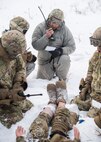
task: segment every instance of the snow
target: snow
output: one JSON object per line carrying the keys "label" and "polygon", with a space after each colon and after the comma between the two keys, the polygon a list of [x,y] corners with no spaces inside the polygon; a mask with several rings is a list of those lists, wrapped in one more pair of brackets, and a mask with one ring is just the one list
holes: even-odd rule
{"label": "snow", "polygon": [[[28,48],[30,47],[29,51],[30,50],[36,55],[37,55],[37,51],[32,48],[31,43],[31,38],[33,31],[37,24],[38,24],[44,20],[43,17],[38,8],[38,6],[40,6],[46,18],[51,10],[55,8],[59,8],[64,11],[65,17],[65,22],[71,31],[74,37],[76,44],[77,49],[76,50],[71,56],[71,65],[67,78],[67,86],[69,99],[73,98],[74,96],[78,95],[79,90],[78,88],[80,79],[86,76],[88,64],[89,60],[93,53],[96,49],[90,45],[89,38],[97,27],[100,27],[101,23],[101,17],[100,19],[101,14],[100,9],[101,11],[101,2],[97,0],[84,0],[86,1],[78,0],[44,0],[0,0],[0,31],[1,35],[4,29],[8,29],[10,19],[11,19],[16,16],[21,16],[28,20],[30,24],[30,28],[26,36]],[[49,83],[53,83],[59,79],[57,78],[51,80],[51,81],[39,79],[36,79],[37,69],[37,61],[36,63],[35,70],[28,76],[27,80],[29,85],[28,88],[25,93],[27,94],[31,93],[41,93],[44,95],[42,96],[34,97],[30,97],[29,99],[34,105],[34,107],[25,114],[23,119],[19,122],[14,125],[9,129],[5,128],[0,122],[0,142],[15,142],[15,130],[19,124],[20,125],[23,126],[26,130],[26,134],[28,131],[28,129],[33,120],[37,117],[38,114],[47,103],[48,101],[48,97],[46,89],[47,84]],[[96,126],[92,118],[88,118],[84,112],[80,112],[80,119],[81,119],[85,120],[81,123],[76,125],[80,129],[81,137],[81,141],[84,142],[90,141],[93,142],[101,142],[101,136],[96,135]],[[73,132],[71,131],[69,136],[73,137]],[[75,111],[76,107],[74,107]]]}

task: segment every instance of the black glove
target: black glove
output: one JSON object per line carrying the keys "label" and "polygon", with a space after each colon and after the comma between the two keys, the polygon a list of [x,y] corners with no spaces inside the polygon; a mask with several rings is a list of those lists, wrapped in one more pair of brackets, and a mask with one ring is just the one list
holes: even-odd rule
{"label": "black glove", "polygon": [[51,53],[51,55],[53,59],[57,57],[62,55],[63,53],[63,49],[62,48],[58,48],[53,51],[49,51],[49,53]]}
{"label": "black glove", "polygon": [[26,81],[22,83],[21,86],[25,92],[26,88],[27,90],[28,85]]}
{"label": "black glove", "polygon": [[37,59],[37,58],[34,54],[31,61],[31,62],[35,62]]}

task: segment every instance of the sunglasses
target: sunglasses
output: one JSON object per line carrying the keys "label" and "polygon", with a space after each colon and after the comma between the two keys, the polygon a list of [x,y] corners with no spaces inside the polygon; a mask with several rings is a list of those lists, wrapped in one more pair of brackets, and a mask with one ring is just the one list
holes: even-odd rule
{"label": "sunglasses", "polygon": [[100,39],[92,38],[94,37],[89,37],[90,40],[90,44],[96,47],[99,46],[97,47],[101,46],[101,40]]}

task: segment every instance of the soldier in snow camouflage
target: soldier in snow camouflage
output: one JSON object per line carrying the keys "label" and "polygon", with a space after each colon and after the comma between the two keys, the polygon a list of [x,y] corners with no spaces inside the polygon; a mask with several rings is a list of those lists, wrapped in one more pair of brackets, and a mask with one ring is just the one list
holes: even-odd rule
{"label": "soldier in snow camouflage", "polygon": [[25,38],[24,37],[20,32],[15,30],[11,30],[3,34],[1,38],[0,39],[0,122],[5,126],[8,128],[10,128],[12,124],[13,124],[22,119],[23,117],[23,113],[24,107],[20,104],[24,104],[25,107],[27,107],[26,111],[32,107],[32,104],[24,97],[19,96],[18,93],[22,93],[27,87],[26,77],[26,73],[25,64],[20,53],[24,51],[26,46]]}
{"label": "soldier in snow camouflage", "polygon": [[[71,32],[70,31],[66,26],[64,20],[64,14],[62,10],[58,9],[53,9],[50,13],[46,21],[39,24],[35,29],[32,36],[32,47],[38,51],[38,67],[37,78],[39,78],[51,80],[54,76],[54,74],[61,80],[66,80],[67,75],[70,67],[70,57],[69,55],[73,53],[75,50],[75,42]],[[47,46],[51,47],[51,49],[47,51]],[[54,49],[55,46],[55,51]]]}
{"label": "soldier in snow camouflage", "polygon": [[[75,98],[74,101],[78,106],[80,110],[89,110],[88,115],[88,116],[95,117],[97,115],[101,116],[98,114],[101,113],[101,111],[97,108],[92,106],[92,100],[94,100],[100,104],[101,104],[101,27],[100,27],[98,28],[97,28],[93,34],[94,35],[90,37],[90,41],[91,45],[94,45],[92,46],[97,47],[97,49],[92,57],[89,62],[88,72],[87,73],[87,78],[86,76],[85,81],[83,78],[80,84],[80,95]],[[98,117],[100,122],[98,123],[101,124],[101,121],[100,117]],[[98,120],[97,118],[96,120]]]}
{"label": "soldier in snow camouflage", "polygon": [[[31,134],[30,137],[32,134],[32,141],[34,141],[37,139],[38,142],[80,142],[80,134],[77,128],[74,129],[74,140],[70,140],[69,136],[68,138],[67,136],[67,132],[72,129],[73,125],[77,123],[78,119],[78,117],[76,113],[75,112],[71,112],[66,108],[65,107],[67,95],[66,85],[65,81],[57,81],[56,84],[48,84],[47,87],[47,92],[49,96],[49,100],[48,104],[38,116],[33,122],[30,127],[29,130],[30,131],[29,134]],[[24,137],[22,137],[24,130],[21,126],[17,128],[16,133],[16,137],[17,137],[16,141],[19,142],[23,142],[27,140],[24,140]],[[52,125],[51,134],[49,140],[48,138],[49,126]],[[28,136],[27,141],[30,141]]]}

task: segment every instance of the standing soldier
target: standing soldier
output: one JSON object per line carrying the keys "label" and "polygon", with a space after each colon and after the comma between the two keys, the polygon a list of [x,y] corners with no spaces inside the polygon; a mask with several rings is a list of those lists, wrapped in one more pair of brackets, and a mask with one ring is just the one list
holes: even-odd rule
{"label": "standing soldier", "polygon": [[[100,26],[99,28],[97,28],[93,34],[94,35],[90,37],[90,41],[91,45],[94,45],[92,46],[97,47],[97,49],[92,57],[89,62],[88,72],[87,73],[87,77],[84,79],[86,80],[82,79],[81,80],[80,87],[79,87],[81,91],[80,90],[80,95],[75,98],[74,101],[77,105],[78,105],[79,109],[84,110],[89,110],[88,115],[88,116],[95,117],[98,113],[99,115],[99,108],[101,109],[101,28]],[[98,108],[91,105],[94,105],[92,104],[92,100],[96,101],[100,106],[100,107]],[[99,119],[100,120],[101,122],[101,119]]]}
{"label": "standing soldier", "polygon": [[22,36],[22,33],[16,30],[11,30],[5,33],[4,33],[0,39],[0,122],[5,126],[8,128],[10,128],[12,124],[14,124],[18,121],[20,121],[23,117],[23,113],[30,109],[32,107],[32,103],[29,101],[23,96],[22,97],[23,91],[27,89],[26,75],[25,62],[24,62],[20,53],[24,51],[26,46],[26,44],[24,36]]}
{"label": "standing soldier", "polygon": [[[22,33],[24,37],[27,32],[29,28],[29,24],[23,17],[17,16],[19,17],[16,17],[10,20],[9,29],[10,30],[16,30]],[[22,56],[24,60],[26,63],[26,74],[27,76],[33,71],[35,67],[35,63],[34,63],[36,60],[36,56],[31,53],[31,52],[26,50],[27,47],[25,47],[25,50],[23,54],[22,52]],[[6,31],[5,29],[4,33]]]}
{"label": "standing soldier", "polygon": [[[32,45],[37,51],[38,49],[38,69],[37,78],[39,78],[51,80],[54,77],[54,73],[59,79],[60,80],[66,80],[67,74],[69,70],[70,66],[70,59],[69,55],[75,51],[75,43],[72,35],[70,31],[66,26],[64,20],[64,12],[59,9],[54,9],[49,15],[47,20],[44,22],[39,24],[35,29],[32,36]],[[47,47],[49,47],[52,49],[47,49]]]}

